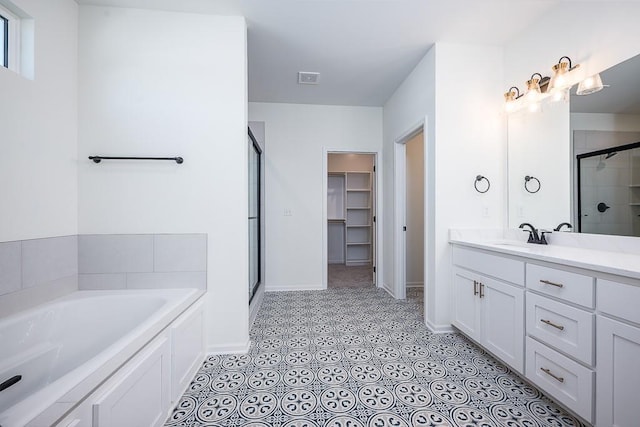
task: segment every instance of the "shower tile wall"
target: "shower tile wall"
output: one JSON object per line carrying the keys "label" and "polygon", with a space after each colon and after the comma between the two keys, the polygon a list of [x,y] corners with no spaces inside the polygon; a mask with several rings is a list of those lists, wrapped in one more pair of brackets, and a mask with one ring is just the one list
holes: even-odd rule
{"label": "shower tile wall", "polygon": [[79,250],[79,289],[135,289],[158,288],[181,288],[191,287],[206,290],[207,234],[162,234],[154,235],[146,234],[144,235],[80,235],[78,240]]}

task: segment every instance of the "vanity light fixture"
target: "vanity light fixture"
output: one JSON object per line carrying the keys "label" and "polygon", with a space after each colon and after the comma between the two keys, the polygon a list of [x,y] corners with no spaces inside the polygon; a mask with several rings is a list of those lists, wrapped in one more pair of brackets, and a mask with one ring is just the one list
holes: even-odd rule
{"label": "vanity light fixture", "polygon": [[513,86],[507,91],[509,92],[504,93],[505,103],[505,112],[510,113],[516,111],[518,108],[516,101],[523,96],[517,87]]}
{"label": "vanity light fixture", "polygon": [[[542,101],[547,98],[551,98],[552,101],[568,101],[570,96],[569,91],[573,85],[577,83],[579,78],[575,73],[570,73],[581,65],[579,64],[573,65],[571,59],[567,56],[562,56],[552,68],[553,73],[552,77],[544,76],[538,72],[531,75],[530,79],[526,81],[526,89],[521,102],[516,102],[521,96],[519,90],[513,87],[504,95],[505,99],[505,112],[511,113],[525,107],[530,112],[534,113],[542,111]],[[578,94],[585,94],[593,92],[580,93],[580,86]],[[591,81],[585,81],[586,85]],[[593,89],[594,92],[600,89]]]}
{"label": "vanity light fixture", "polygon": [[595,74],[595,75],[588,77],[584,80],[579,83],[576,93],[576,95],[587,95],[598,92],[598,91],[602,90],[605,86],[602,81],[600,74]]}
{"label": "vanity light fixture", "polygon": [[525,99],[529,102],[533,103],[539,101],[542,94],[540,83],[543,78],[540,73],[534,73],[531,77],[526,83],[527,89],[525,96]]}
{"label": "vanity light fixture", "polygon": [[559,62],[552,67],[553,74],[549,83],[549,92],[554,91],[562,91],[569,88],[574,84],[569,78],[568,73],[572,71],[580,66],[580,63],[573,66],[571,60],[568,56],[564,56],[559,59]]}

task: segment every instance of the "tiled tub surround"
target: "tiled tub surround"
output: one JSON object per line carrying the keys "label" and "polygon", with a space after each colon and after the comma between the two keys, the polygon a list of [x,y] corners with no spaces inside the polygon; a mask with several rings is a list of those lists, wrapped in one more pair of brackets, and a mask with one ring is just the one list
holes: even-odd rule
{"label": "tiled tub surround", "polygon": [[[0,379],[22,375],[21,381],[3,391],[0,397],[0,423],[3,427],[60,425],[64,426],[151,425],[150,419],[156,418],[158,424],[164,420],[173,402],[185,388],[203,358],[203,320],[202,305],[196,302],[204,292],[196,289],[169,289],[163,290],[91,291],[75,292],[45,304],[0,320],[0,335],[5,342],[0,348]],[[56,424],[69,411],[63,422]],[[129,422],[122,424],[123,415]]]}
{"label": "tiled tub surround", "polygon": [[0,318],[78,289],[78,237],[74,235],[0,243]]}
{"label": "tiled tub surround", "polygon": [[109,235],[78,235],[7,242],[0,242],[0,318],[48,301],[79,289],[94,290],[169,288],[189,288],[206,289],[207,234],[113,234]]}
{"label": "tiled tub surround", "polygon": [[[640,403],[636,388],[640,375],[636,365],[640,355],[640,318],[637,308],[640,303],[640,239],[616,236],[581,235],[572,233],[553,233],[555,238],[549,246],[537,245],[503,237],[514,236],[510,231],[501,237],[488,231],[469,232],[451,231],[454,297],[453,323],[462,331],[499,356],[497,349],[507,349],[512,358],[503,358],[536,385],[588,421],[599,426],[622,425],[637,425],[637,408]],[[492,305],[491,316],[476,318],[467,308],[481,305]],[[495,334],[488,341],[483,329],[492,332],[502,329],[498,339]],[[509,322],[496,322],[506,316],[510,317]]]}
{"label": "tiled tub surround", "polygon": [[87,290],[96,289],[136,289],[159,288],[191,288],[206,289],[207,251],[207,234],[125,234],[121,235],[78,235],[78,252],[79,288]]}

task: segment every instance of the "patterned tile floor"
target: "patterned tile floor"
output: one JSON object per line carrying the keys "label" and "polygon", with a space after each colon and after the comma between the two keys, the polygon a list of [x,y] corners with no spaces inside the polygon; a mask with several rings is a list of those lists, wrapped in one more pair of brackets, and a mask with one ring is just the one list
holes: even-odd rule
{"label": "patterned tile floor", "polygon": [[396,301],[382,290],[371,289],[340,289],[321,291],[267,293],[251,333],[252,342],[249,355],[209,356],[167,422],[166,426],[336,427],[421,426],[571,426],[583,425],[460,334],[431,334],[424,326],[421,313],[421,292],[410,289],[407,301]]}

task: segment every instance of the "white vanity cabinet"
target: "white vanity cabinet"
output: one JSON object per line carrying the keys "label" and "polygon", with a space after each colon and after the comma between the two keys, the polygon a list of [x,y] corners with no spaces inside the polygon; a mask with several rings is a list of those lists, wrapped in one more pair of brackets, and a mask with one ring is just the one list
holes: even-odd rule
{"label": "white vanity cabinet", "polygon": [[[594,262],[597,258],[616,259],[616,254],[579,252],[579,258],[567,260],[559,256],[555,258],[547,254],[561,252],[551,246],[549,251],[535,247],[520,251],[492,249],[490,245],[453,243],[454,326],[521,373],[545,393],[589,423],[601,427],[638,427],[640,370],[638,366],[640,353],[640,265],[633,256],[620,264],[627,270],[616,271],[605,263],[600,267]],[[501,350],[515,343],[525,349],[520,364]],[[581,258],[590,256],[592,261],[587,263]],[[501,331],[500,326],[512,322]]]}
{"label": "white vanity cabinet", "polygon": [[640,299],[640,287],[608,280],[597,280],[597,303],[599,311],[597,318],[597,355],[596,418],[598,426],[612,426],[629,427],[638,425],[638,408],[640,404],[638,389],[640,382],[640,370],[637,365],[640,360],[640,311],[637,304]]}
{"label": "white vanity cabinet", "polygon": [[[455,296],[454,301],[454,326],[516,370],[522,373],[524,365],[524,290],[522,286],[524,278],[524,262],[500,257],[478,251],[455,247],[453,257],[455,265],[453,283]],[[503,281],[507,278],[515,282]]]}

